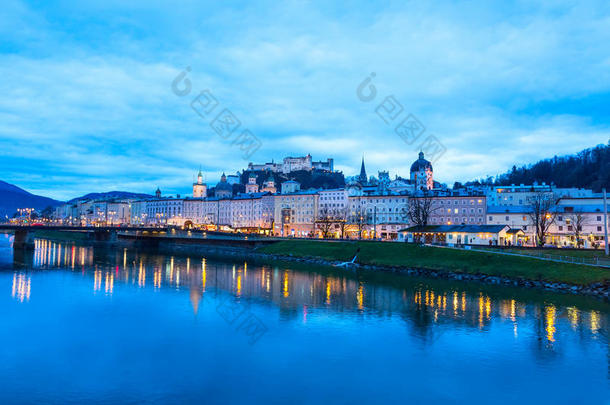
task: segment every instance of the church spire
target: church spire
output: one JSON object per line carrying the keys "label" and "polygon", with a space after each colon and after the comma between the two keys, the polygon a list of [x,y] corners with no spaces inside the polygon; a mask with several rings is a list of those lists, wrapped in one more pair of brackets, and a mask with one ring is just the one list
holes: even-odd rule
{"label": "church spire", "polygon": [[197,179],[196,184],[194,181],[194,185],[199,185],[203,184],[203,175],[201,169],[201,165],[199,168],[199,171],[197,175]]}
{"label": "church spire", "polygon": [[361,168],[359,178],[360,181],[364,183],[367,181],[367,177],[364,160],[364,155],[362,158]]}

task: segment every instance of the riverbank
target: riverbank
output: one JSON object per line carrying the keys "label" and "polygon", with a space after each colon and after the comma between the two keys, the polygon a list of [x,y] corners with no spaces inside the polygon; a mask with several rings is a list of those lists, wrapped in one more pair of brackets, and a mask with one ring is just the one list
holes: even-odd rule
{"label": "riverbank", "polygon": [[549,262],[527,257],[499,255],[490,253],[438,248],[399,243],[375,242],[348,242],[293,240],[287,240],[257,249],[256,253],[276,259],[303,261],[319,264],[335,265],[339,262],[350,261],[358,249],[360,249],[356,265],[349,267],[439,278],[478,281],[489,283],[541,288],[545,289],[610,297],[610,270],[595,267],[564,263]]}

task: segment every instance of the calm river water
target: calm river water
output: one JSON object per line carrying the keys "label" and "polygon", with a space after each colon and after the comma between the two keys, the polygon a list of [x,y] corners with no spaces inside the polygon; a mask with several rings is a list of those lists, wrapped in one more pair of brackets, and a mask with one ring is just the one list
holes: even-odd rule
{"label": "calm river water", "polygon": [[108,251],[38,239],[34,253],[14,256],[8,235],[0,234],[0,311],[3,325],[0,329],[0,403],[287,403],[522,403],[610,403],[609,305],[597,299],[529,290],[337,270],[287,264],[272,265],[213,258],[160,255],[121,249]]}

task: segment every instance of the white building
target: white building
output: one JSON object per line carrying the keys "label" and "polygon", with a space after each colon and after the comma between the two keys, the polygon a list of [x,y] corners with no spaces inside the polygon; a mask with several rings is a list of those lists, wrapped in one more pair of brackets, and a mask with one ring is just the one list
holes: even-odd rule
{"label": "white building", "polygon": [[192,200],[188,199],[184,200],[184,211],[183,215],[185,220],[185,224],[189,226],[196,225],[217,225],[220,212],[220,199],[213,197],[207,197],[209,198]]}
{"label": "white building", "polygon": [[404,195],[362,195],[360,196],[349,196],[348,201],[348,236],[351,238],[365,238],[398,239],[398,230],[408,226],[408,220],[406,217],[406,211],[408,204],[408,197]]}
{"label": "white building", "polygon": [[590,198],[563,198],[559,201],[557,215],[551,229],[550,243],[560,246],[576,246],[577,243],[575,234],[578,228],[581,246],[590,247],[598,246],[603,247],[605,243],[604,238],[604,213],[603,198],[588,197]]}
{"label": "white building", "polygon": [[129,223],[132,225],[145,225],[147,222],[147,200],[137,200],[130,203],[130,219]]}
{"label": "white building", "polygon": [[491,206],[517,206],[526,205],[529,198],[541,192],[553,193],[558,198],[590,198],[596,196],[592,190],[576,188],[558,188],[544,183],[540,184],[535,183],[532,185],[522,185],[500,186],[488,187],[486,191],[487,202]]}
{"label": "white building", "polygon": [[64,224],[78,225],[83,226],[112,226],[130,223],[131,209],[129,200],[122,201],[110,200],[86,200],[73,203],[64,204],[56,208],[54,214],[54,218]]}
{"label": "white building", "polygon": [[300,190],[300,183],[297,182],[293,180],[289,180],[281,183],[281,193],[283,194],[294,193]]}
{"label": "white building", "polygon": [[[545,243],[560,247],[576,246],[576,228],[580,222],[580,231],[581,245],[587,248],[604,246],[604,235],[603,198],[561,198],[556,208],[555,220],[548,230],[548,234]],[[531,209],[527,206],[506,206],[487,207],[487,224],[505,224],[513,228],[518,228],[524,231],[530,245],[534,243],[535,228],[529,214]]]}
{"label": "white building", "polygon": [[278,194],[274,196],[274,234],[284,236],[288,236],[303,237],[312,236],[314,232],[314,223],[318,210],[318,191],[299,191],[289,194]]}
{"label": "white building", "polygon": [[115,202],[109,202],[106,204],[105,221],[106,224],[112,226],[117,225],[126,224],[130,222],[130,201],[117,201]]}
{"label": "white building", "polygon": [[240,230],[262,230],[271,229],[274,215],[274,198],[264,193],[241,194],[230,200],[231,214],[230,225],[233,229]]}
{"label": "white building", "polygon": [[348,194],[345,188],[333,189],[321,190],[318,192],[319,196],[319,212],[323,212],[329,215],[346,219],[348,208]]}
{"label": "white building", "polygon": [[522,184],[518,186],[513,185],[509,186],[496,186],[488,188],[486,194],[488,206],[522,206],[527,204],[528,199],[540,192],[546,192],[550,193],[553,191],[551,186],[544,183],[540,184],[536,184],[530,185],[524,185]]}
{"label": "white building", "polygon": [[413,194],[415,190],[415,184],[411,182],[401,178],[397,178],[389,182],[386,187],[391,193],[400,194],[402,193]]}
{"label": "white building", "polygon": [[164,225],[166,224],[177,225],[183,225],[184,223],[183,209],[185,200],[181,199],[165,198],[161,198],[157,199],[146,200],[146,224]]}
{"label": "white building", "polygon": [[428,226],[416,226],[400,230],[399,236],[399,240],[408,242],[433,243],[446,244],[450,246],[457,245],[481,245],[485,246],[492,245],[518,245],[523,237],[523,232],[520,230],[512,230],[506,225],[430,225]]}
{"label": "white building", "polygon": [[79,216],[78,213],[78,209],[77,204],[67,203],[69,204],[63,204],[55,208],[53,218],[57,221],[63,224],[71,224],[69,225],[75,224]]}

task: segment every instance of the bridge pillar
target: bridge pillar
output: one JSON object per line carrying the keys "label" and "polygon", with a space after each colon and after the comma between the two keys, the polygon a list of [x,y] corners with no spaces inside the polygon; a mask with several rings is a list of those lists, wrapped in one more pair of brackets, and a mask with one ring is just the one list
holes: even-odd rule
{"label": "bridge pillar", "polygon": [[33,264],[35,250],[31,249],[15,248],[13,251],[13,268],[31,268]]}
{"label": "bridge pillar", "polygon": [[13,243],[13,249],[21,249],[23,250],[28,249],[34,249],[35,247],[34,238],[32,233],[27,229],[15,229],[14,234],[15,235]]}
{"label": "bridge pillar", "polygon": [[105,245],[109,246],[116,245],[118,242],[117,230],[101,229],[95,229],[93,232],[93,239],[96,244]]}

